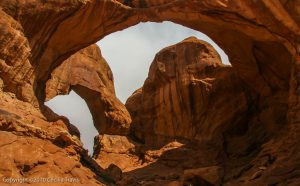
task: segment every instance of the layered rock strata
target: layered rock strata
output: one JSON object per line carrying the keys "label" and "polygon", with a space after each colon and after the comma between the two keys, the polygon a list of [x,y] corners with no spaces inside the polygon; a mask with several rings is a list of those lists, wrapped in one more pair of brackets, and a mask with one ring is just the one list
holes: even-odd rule
{"label": "layered rock strata", "polygon": [[[233,0],[147,0],[142,1],[132,0],[72,0],[62,1],[58,0],[46,1],[39,0],[25,1],[1,0],[0,5],[0,72],[2,136],[1,156],[1,176],[31,176],[35,173],[39,176],[47,169],[50,175],[74,176],[77,170],[83,184],[103,184],[101,170],[95,162],[87,156],[78,139],[78,132],[64,119],[56,115],[44,105],[48,92],[46,84],[54,75],[53,71],[63,65],[64,61],[80,50],[87,47],[109,34],[146,21],[171,21],[205,33],[220,45],[229,56],[232,68],[215,63],[212,71],[206,70],[209,76],[219,75],[224,70],[223,78],[211,80],[195,75],[195,86],[175,93],[183,92],[195,93],[205,91],[206,96],[187,97],[186,93],[182,94],[188,102],[186,106],[198,106],[190,110],[180,106],[180,111],[176,111],[183,124],[177,124],[177,115],[171,114],[170,108],[177,108],[175,98],[165,97],[169,90],[163,88],[169,86],[172,91],[175,83],[168,85],[166,81],[152,87],[156,75],[161,75],[164,79],[173,81],[170,72],[158,63],[152,67],[157,70],[141,90],[128,100],[128,104],[143,103],[135,107],[129,106],[133,119],[133,126],[130,134],[146,145],[145,149],[138,151],[143,161],[153,162],[158,159],[169,163],[165,169],[158,163],[126,173],[120,183],[145,184],[164,184],[181,184],[185,179],[187,184],[213,184],[234,185],[297,185],[299,181],[299,117],[300,113],[299,102],[300,93],[299,88],[300,20],[299,1],[277,0],[272,1],[266,0],[247,1]],[[117,135],[123,143],[130,142],[117,134],[128,134],[130,120],[126,111],[115,99],[109,87],[106,83],[103,92],[110,92],[107,99],[111,108],[93,112],[99,132]],[[206,109],[198,108],[200,101],[209,106],[216,103],[207,103],[207,95],[217,95],[216,99],[223,103],[224,99],[218,97],[216,90],[226,90],[228,94],[237,96],[223,104],[216,110],[218,114],[224,113],[223,106],[240,111],[233,116],[230,111],[223,117],[214,118],[208,113],[213,122],[205,121],[201,115],[188,113],[184,116],[180,115],[182,111],[201,113]],[[68,78],[63,81],[71,84],[66,87],[76,84],[74,88],[89,103],[89,97],[102,96],[98,89],[87,89],[91,84],[84,83],[79,79]],[[177,162],[186,162],[181,170],[185,173],[183,178],[178,178],[176,165],[175,174],[147,177],[156,170],[169,170]],[[143,95],[152,91],[163,95],[149,95],[156,99],[154,103],[167,102],[152,108],[148,107],[153,103],[148,103]],[[153,117],[154,126],[140,119],[144,117],[133,113],[145,112],[139,108],[146,108],[152,112],[144,114]],[[232,90],[213,83],[224,81],[231,82]],[[158,114],[164,112],[156,108],[164,108],[169,119],[157,119]],[[52,163],[62,158],[71,151],[75,155],[63,162]],[[113,165],[108,167],[109,174],[121,172]],[[49,162],[35,162],[36,158],[48,156]],[[207,133],[203,134],[199,129],[202,118]],[[19,151],[28,153],[29,156],[18,157]],[[39,144],[50,145],[51,149],[43,147],[36,149]],[[25,147],[30,147],[36,151],[25,151]],[[102,112],[115,113],[104,117]],[[181,145],[172,143],[174,139],[179,140]],[[228,105],[236,102],[240,102],[236,107]],[[95,76],[87,76],[90,80],[95,81]],[[76,66],[76,69],[82,72],[84,68]],[[160,124],[167,120],[168,127]],[[9,150],[16,156],[6,155]],[[193,126],[185,120],[186,118],[193,122]],[[110,120],[116,116],[116,124]],[[129,175],[140,175],[139,179]],[[52,147],[59,154],[52,153]],[[108,122],[102,125],[97,121]],[[64,166],[67,161],[71,167]],[[186,74],[181,68],[180,74]],[[197,144],[188,145],[191,141]],[[191,59],[189,54],[185,59]],[[211,141],[213,145],[204,142]],[[147,134],[146,128],[152,135]],[[81,50],[79,56],[84,55]],[[227,76],[238,77],[232,79]],[[93,104],[90,108],[96,108]],[[209,84],[215,85],[210,88]]]}
{"label": "layered rock strata", "polygon": [[171,140],[177,139],[181,139],[201,141],[210,141],[220,138],[226,129],[231,125],[235,125],[241,119],[236,116],[247,115],[252,100],[249,92],[230,65],[222,65],[220,57],[212,46],[204,41],[200,41],[195,38],[189,38],[179,43],[166,48],[160,51],[156,56],[150,67],[149,74],[142,88],[134,93],[127,101],[126,106],[131,113],[133,118],[132,129],[134,136],[147,144],[160,145]]}
{"label": "layered rock strata", "polygon": [[[5,81],[1,79],[1,107],[0,111],[1,135],[2,142],[1,149],[1,168],[0,172],[1,180],[1,184],[21,184],[22,178],[26,178],[28,183],[35,183],[35,185],[44,185],[46,181],[41,179],[55,179],[53,184],[64,185],[80,185],[84,184],[93,185],[102,185],[114,182],[111,175],[97,164],[96,161],[91,158],[83,147],[80,138],[80,134],[77,128],[70,124],[67,118],[57,115],[44,105],[43,112],[30,103],[19,100],[16,94],[7,92]],[[84,49],[73,55],[53,71],[51,78],[46,85],[46,90],[47,100],[57,95],[68,94],[72,89],[85,99],[93,115],[95,127],[102,133],[124,135],[128,133],[131,121],[130,116],[125,107],[115,96],[112,73],[109,67],[103,58],[99,49],[96,45],[92,45]],[[40,180],[33,180],[41,178]]]}

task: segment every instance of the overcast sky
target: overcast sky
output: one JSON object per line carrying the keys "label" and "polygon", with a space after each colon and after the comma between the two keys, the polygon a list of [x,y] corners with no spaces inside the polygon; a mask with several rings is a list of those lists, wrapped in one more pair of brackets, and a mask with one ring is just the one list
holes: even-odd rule
{"label": "overcast sky", "polygon": [[[107,61],[113,72],[116,92],[118,98],[125,103],[127,98],[137,89],[142,86],[148,74],[149,68],[151,63],[154,58],[155,54],[165,47],[178,43],[188,37],[194,36],[198,38],[206,41],[212,44],[221,56],[223,63],[228,64],[228,59],[224,52],[209,38],[205,35],[197,31],[169,22],[165,22],[161,23],[142,23],[124,30],[110,34],[97,43],[101,47],[102,54]],[[79,128],[84,145],[91,153],[93,148],[93,139],[97,132],[93,125],[92,118],[87,106],[83,99],[80,98],[77,94],[72,91],[68,96],[57,96],[45,104],[57,113],[65,116],[69,118],[70,122]]]}
{"label": "overcast sky", "polygon": [[216,48],[222,59],[226,63],[228,63],[228,58],[224,53],[212,40],[202,33],[171,22],[165,22],[161,23],[142,23],[136,26],[134,26],[122,31],[116,32],[105,37],[97,43],[101,47],[102,54],[109,64],[113,72],[115,84],[116,94],[121,101],[125,103],[127,99],[134,91],[142,86],[148,74],[149,68],[154,58],[155,54],[165,47],[178,43],[188,37],[193,36],[206,41],[212,44]]}

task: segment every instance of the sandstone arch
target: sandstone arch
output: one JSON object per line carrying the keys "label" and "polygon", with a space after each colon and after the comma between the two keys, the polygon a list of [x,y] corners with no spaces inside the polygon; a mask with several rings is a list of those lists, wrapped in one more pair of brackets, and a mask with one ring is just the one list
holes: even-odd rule
{"label": "sandstone arch", "polygon": [[101,50],[95,44],[81,50],[66,60],[51,73],[51,79],[46,84],[46,101],[47,101],[58,95],[67,94],[73,89],[78,95],[84,99],[88,106],[92,115],[95,128],[97,129],[99,133],[126,135],[128,134],[131,121],[130,116],[126,109],[116,96],[113,81],[113,75],[107,63],[101,54]]}
{"label": "sandstone arch", "polygon": [[[95,42],[110,33],[144,21],[158,21],[169,20],[203,32],[212,38],[226,51],[233,66],[244,80],[258,92],[267,95],[271,86],[277,87],[275,82],[269,82],[260,73],[264,71],[276,71],[282,65],[290,65],[296,61],[298,43],[299,39],[299,20],[297,6],[297,2],[289,1],[275,1],[271,3],[265,0],[261,1],[249,2],[219,0],[209,1],[188,1],[178,0],[153,1],[149,0],[142,3],[138,1],[132,1],[131,6],[123,5],[124,1],[81,1],[52,2],[44,3],[38,1],[30,3],[23,2],[17,5],[8,1],[2,1],[1,5],[4,12],[19,21],[30,44],[31,51],[31,58],[29,58],[35,69],[37,96],[44,99],[44,83],[49,77],[49,73],[65,59],[73,53]],[[263,49],[258,58],[274,55],[272,69],[268,69],[265,61],[256,58],[255,49]],[[40,29],[30,27],[30,21],[40,25]],[[280,70],[271,76],[287,76],[288,72],[281,74]],[[281,88],[290,82],[285,77],[281,84]],[[45,19],[38,15],[52,15]],[[284,61],[277,56],[287,56]],[[274,47],[278,52],[272,53]],[[18,15],[14,13],[18,7]],[[58,6],[63,8],[55,10]]]}
{"label": "sandstone arch", "polygon": [[[51,73],[71,55],[111,33],[145,21],[161,22],[167,20],[201,31],[213,39],[228,55],[233,68],[250,91],[252,96],[255,100],[255,106],[258,111],[258,118],[266,118],[262,126],[267,128],[268,136],[276,142],[269,141],[264,145],[264,149],[258,153],[257,157],[246,162],[251,168],[250,173],[261,165],[274,163],[259,180],[255,180],[261,172],[248,179],[253,180],[252,184],[262,183],[275,184],[286,179],[297,179],[298,162],[297,155],[299,147],[298,143],[300,116],[299,92],[300,76],[300,35],[299,26],[300,22],[299,1],[276,0],[272,1],[266,0],[245,1],[235,0],[145,0],[141,1],[105,0],[73,0],[61,1],[57,0],[49,1],[34,0],[30,1],[20,1],[2,0],[0,4],[0,66],[4,92],[12,92],[16,94],[17,99],[7,93],[3,93],[5,100],[15,99],[20,105],[27,104],[18,100],[26,101],[34,105],[37,113],[44,111],[46,119],[40,114],[38,117],[44,125],[46,120],[50,121],[50,115],[45,112],[43,104],[46,97],[46,83],[50,78]],[[11,139],[15,138],[15,134],[23,135],[24,131],[29,131],[31,136],[38,137],[52,142],[59,136],[68,146],[67,150],[58,147],[63,153],[78,153],[81,161],[88,165],[88,174],[93,176],[97,167],[85,156],[79,143],[64,133],[59,132],[60,128],[51,135],[43,130],[21,125],[18,117],[12,118],[13,122],[7,121],[5,116],[1,128],[5,134],[11,131],[15,133]],[[272,129],[272,118],[280,118],[281,129],[285,129],[280,138],[274,137],[282,131]],[[286,158],[275,161],[274,156],[282,156]],[[33,120],[31,122],[38,126],[43,125]],[[78,157],[71,165],[78,166],[74,162],[78,162]],[[246,168],[237,167],[243,169],[236,172],[244,172]],[[269,179],[270,174],[277,178]],[[90,179],[84,177],[85,182]],[[25,120],[27,115],[23,113]],[[288,175],[292,171],[294,175]],[[256,130],[260,130],[259,126]]]}

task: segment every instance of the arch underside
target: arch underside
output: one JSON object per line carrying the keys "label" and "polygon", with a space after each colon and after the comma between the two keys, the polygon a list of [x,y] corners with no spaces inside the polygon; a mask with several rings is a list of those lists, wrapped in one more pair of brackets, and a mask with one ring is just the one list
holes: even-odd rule
{"label": "arch underside", "polygon": [[[300,22],[299,1],[271,0],[248,1],[232,0],[128,0],[77,0],[61,1],[57,0],[46,2],[40,0],[16,2],[5,0],[0,2],[0,26],[2,35],[0,37],[0,76],[3,82],[3,92],[11,92],[16,94],[17,99],[30,103],[50,121],[56,120],[43,105],[45,100],[61,93],[66,93],[72,89],[76,91],[87,103],[93,115],[95,125],[102,134],[129,135],[131,119],[124,105],[115,97],[111,79],[103,78],[100,71],[102,67],[96,67],[90,61],[86,67],[80,63],[71,65],[74,69],[68,69],[71,76],[66,78],[61,92],[57,91],[60,87],[55,84],[47,88],[57,71],[58,78],[62,73],[59,69],[68,63],[73,56],[80,55],[86,50],[101,57],[101,53],[91,45],[109,34],[146,21],[156,22],[171,21],[204,33],[213,39],[227,54],[232,65],[232,69],[249,93],[251,108],[249,113],[260,125],[249,129],[245,139],[254,134],[263,139],[247,149],[246,160],[240,160],[244,165],[231,167],[226,164],[236,157],[230,157],[236,155],[230,147],[230,140],[233,140],[235,131],[229,132],[235,128],[227,128],[223,148],[227,148],[224,153],[229,153],[227,158],[222,164],[231,171],[238,169],[240,174],[252,174],[255,168],[271,166],[256,183],[263,183],[274,184],[286,179],[293,179],[293,174],[289,177],[289,169],[280,169],[280,165],[291,166],[295,170],[299,170],[297,157],[300,117],[300,93],[299,89],[300,81]],[[83,77],[77,77],[75,73],[85,71],[88,65],[94,74],[85,76],[91,82],[85,81]],[[282,153],[288,148],[297,154],[293,156]],[[237,175],[227,175],[225,182],[234,180]],[[279,118],[280,126],[273,127],[274,118]],[[282,175],[273,180],[268,179],[281,171]],[[277,162],[271,158],[275,157],[284,157]],[[103,125],[99,123],[109,123],[112,125]],[[246,165],[251,166],[249,173]],[[284,141],[290,142],[285,147]],[[259,120],[266,117],[265,121]],[[94,100],[94,96],[100,99]],[[95,55],[86,54],[90,57]],[[294,177],[299,178],[299,174]],[[118,113],[114,115],[109,113]]]}

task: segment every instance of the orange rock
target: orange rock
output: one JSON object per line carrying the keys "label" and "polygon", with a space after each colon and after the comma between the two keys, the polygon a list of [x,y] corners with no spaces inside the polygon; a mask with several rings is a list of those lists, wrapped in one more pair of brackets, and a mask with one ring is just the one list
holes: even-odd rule
{"label": "orange rock", "polygon": [[100,50],[97,45],[91,45],[91,46],[81,50],[67,60],[53,71],[50,79],[46,85],[46,101],[57,95],[67,94],[72,90],[79,94],[86,102],[92,114],[95,126],[99,133],[124,135],[128,134],[131,121],[130,115],[124,106],[115,95],[112,73],[107,63],[101,54]]}
{"label": "orange rock", "polygon": [[183,181],[183,185],[208,185],[217,186],[221,185],[222,174],[223,174],[220,167],[216,166],[211,166],[213,167],[207,167],[195,169],[189,169],[184,171],[184,175],[182,177]]}
{"label": "orange rock", "polygon": [[140,166],[140,160],[138,157],[139,151],[138,153],[139,148],[137,143],[130,139],[129,137],[116,135],[100,135],[96,137],[95,136],[94,149],[94,154],[93,158],[98,162],[101,167],[106,168],[113,164],[117,166],[123,171],[130,171]]}
{"label": "orange rock", "polygon": [[[200,141],[215,141],[224,131],[230,125],[235,122],[236,115],[246,113],[248,109],[248,93],[244,87],[242,82],[232,68],[233,67],[221,64],[220,58],[216,51],[206,42],[200,41],[195,38],[189,38],[177,44],[166,48],[157,54],[150,68],[149,75],[140,91],[135,92],[128,100],[126,105],[132,116],[134,122],[132,124],[134,135],[148,145],[160,145],[174,139],[183,139]],[[226,104],[229,99],[231,104]]]}
{"label": "orange rock", "polygon": [[[104,1],[92,0],[58,0],[44,1],[38,0],[24,1],[0,0],[0,7],[0,138],[3,143],[0,147],[0,175],[23,176],[74,176],[80,178],[82,184],[97,185],[104,183],[102,170],[96,162],[88,156],[78,141],[78,132],[66,119],[55,114],[43,104],[48,95],[57,95],[56,90],[68,91],[70,86],[86,100],[93,114],[95,125],[101,133],[108,134],[126,135],[129,131],[145,143],[141,159],[149,159],[145,166],[125,173],[120,183],[127,185],[141,184],[156,185],[166,185],[172,181],[178,181],[178,175],[183,173],[185,169],[203,168],[218,165],[224,170],[223,185],[297,185],[299,181],[299,160],[300,86],[300,16],[299,1],[271,0],[242,1],[238,0],[187,0],[183,1],[167,0],[108,0]],[[209,36],[222,47],[229,57],[232,67],[227,67],[221,64],[217,56],[206,44],[202,45],[191,39],[162,51],[157,57],[150,70],[150,75],[143,88],[126,102],[133,119],[133,124],[130,128],[130,118],[124,106],[115,98],[109,73],[100,82],[95,73],[103,74],[101,68],[93,62],[102,60],[96,49],[83,49],[109,34],[146,21],[171,21],[201,31]],[[64,77],[67,87],[52,85],[49,91],[46,84],[60,67],[65,65],[72,77]],[[175,149],[164,148],[169,142],[173,142],[174,137],[184,145]],[[76,69],[68,62],[76,57],[87,63],[76,62]],[[127,140],[116,140],[122,144],[114,145],[119,148]],[[102,89],[96,89],[101,82],[105,85]],[[97,55],[97,60],[85,59]],[[84,77],[74,73],[77,69]],[[181,68],[176,68],[174,61],[179,64]],[[99,105],[112,107],[102,109]],[[66,154],[72,155],[70,159],[66,158]],[[193,49],[193,45],[203,47]],[[89,74],[83,70],[88,67]],[[95,101],[98,105],[93,105],[91,100]],[[67,75],[62,72],[55,75]],[[91,82],[84,82],[85,77]],[[117,160],[122,161],[123,156]],[[254,175],[255,179],[249,179]]]}

